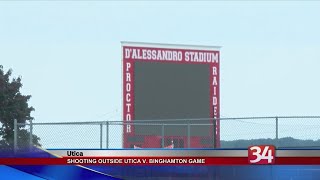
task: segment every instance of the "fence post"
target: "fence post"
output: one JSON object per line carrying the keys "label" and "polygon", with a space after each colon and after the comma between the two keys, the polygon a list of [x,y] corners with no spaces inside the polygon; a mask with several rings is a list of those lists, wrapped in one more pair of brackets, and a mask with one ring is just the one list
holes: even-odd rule
{"label": "fence post", "polygon": [[17,119],[14,119],[14,154],[18,153],[17,152],[17,134],[18,136],[17,131],[18,127],[17,126]]}
{"label": "fence post", "polygon": [[187,138],[188,142],[188,148],[190,148],[190,136],[191,138],[190,131],[190,121],[188,121],[187,128],[187,136],[188,140]]}
{"label": "fence post", "polygon": [[103,133],[103,125],[101,122],[100,127],[100,149],[102,149],[102,143],[103,139],[102,141],[103,137],[102,139]]}
{"label": "fence post", "polygon": [[164,148],[164,124],[162,124],[162,148]]}
{"label": "fence post", "polygon": [[278,121],[278,117],[276,117],[276,146],[278,147],[279,146],[278,135],[278,127],[279,129]]}
{"label": "fence post", "polygon": [[33,143],[33,123],[31,119],[30,121],[30,125],[29,140],[29,151],[32,151]]}
{"label": "fence post", "polygon": [[109,123],[110,122],[106,121],[106,147],[108,150],[109,146]]}

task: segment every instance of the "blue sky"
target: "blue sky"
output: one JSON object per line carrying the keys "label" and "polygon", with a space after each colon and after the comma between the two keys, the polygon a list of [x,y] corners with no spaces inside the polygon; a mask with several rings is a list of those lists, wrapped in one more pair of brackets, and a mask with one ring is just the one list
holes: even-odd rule
{"label": "blue sky", "polygon": [[320,24],[318,23],[320,15],[320,2],[314,1],[305,2],[301,1],[264,1],[260,2],[248,1],[227,1],[178,2],[158,1],[153,2],[141,1],[134,2],[128,1],[97,1],[93,2],[79,1],[27,1],[2,1],[0,5],[0,62],[5,69],[12,68],[15,76],[22,75],[23,93],[33,95],[30,103],[36,110],[33,114],[37,122],[72,121],[121,120],[121,48],[120,41],[128,41],[222,46],[221,53],[221,117],[293,115],[319,115],[320,99],[319,71],[320,63]]}

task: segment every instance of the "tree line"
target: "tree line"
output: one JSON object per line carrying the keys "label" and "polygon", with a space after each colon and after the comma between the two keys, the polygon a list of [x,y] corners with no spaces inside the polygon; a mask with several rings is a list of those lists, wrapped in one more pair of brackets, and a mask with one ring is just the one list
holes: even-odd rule
{"label": "tree line", "polygon": [[[31,112],[35,110],[31,105],[30,107],[28,103],[32,95],[24,95],[20,92],[23,85],[21,81],[22,80],[21,76],[17,77],[18,78],[12,77],[12,69],[5,71],[4,70],[2,65],[0,65],[0,151],[13,151],[14,141],[14,120],[17,120],[18,123],[25,123],[35,119],[31,116]],[[18,126],[17,131],[18,148],[21,149],[25,148],[29,143],[29,139],[30,135],[29,132],[25,126]],[[33,135],[33,144],[39,146],[40,137]]]}
{"label": "tree line", "polygon": [[296,139],[292,137],[283,137],[285,138],[273,139],[269,138],[263,139],[258,139],[242,140],[222,141],[221,142],[221,147],[224,148],[246,148],[252,145],[274,145],[279,148],[320,148],[320,140],[306,140]]}

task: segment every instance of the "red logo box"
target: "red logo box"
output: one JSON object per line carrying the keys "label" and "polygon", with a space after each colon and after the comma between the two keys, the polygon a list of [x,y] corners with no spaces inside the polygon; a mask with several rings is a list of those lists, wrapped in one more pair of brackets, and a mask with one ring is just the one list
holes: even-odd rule
{"label": "red logo box", "polygon": [[248,160],[249,164],[274,164],[275,162],[275,147],[272,145],[259,145],[257,146],[250,146],[248,149]]}

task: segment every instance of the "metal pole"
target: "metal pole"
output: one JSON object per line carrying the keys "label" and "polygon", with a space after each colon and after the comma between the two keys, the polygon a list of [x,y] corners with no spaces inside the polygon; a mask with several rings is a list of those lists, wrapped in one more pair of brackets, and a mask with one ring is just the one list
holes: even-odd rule
{"label": "metal pole", "polygon": [[14,154],[18,153],[17,152],[17,131],[18,127],[17,126],[17,119],[14,119]]}
{"label": "metal pole", "polygon": [[187,138],[188,142],[188,148],[190,148],[190,136],[191,138],[190,133],[190,121],[188,121],[187,128],[187,136],[188,140]]}
{"label": "metal pole", "polygon": [[278,121],[278,117],[276,117],[276,146],[280,145],[279,144],[278,139],[278,127],[279,129]]}
{"label": "metal pole", "polygon": [[103,132],[103,128],[102,130],[103,127],[103,124],[100,124],[100,149],[102,149],[102,141],[103,137],[102,139]]}
{"label": "metal pole", "polygon": [[33,124],[31,119],[30,121],[30,125],[29,140],[29,151],[32,151],[33,143]]}
{"label": "metal pole", "polygon": [[162,148],[164,148],[164,124],[162,124]]}
{"label": "metal pole", "polygon": [[109,146],[109,123],[107,120],[106,125],[106,147],[108,150]]}

